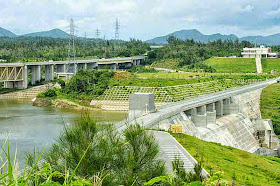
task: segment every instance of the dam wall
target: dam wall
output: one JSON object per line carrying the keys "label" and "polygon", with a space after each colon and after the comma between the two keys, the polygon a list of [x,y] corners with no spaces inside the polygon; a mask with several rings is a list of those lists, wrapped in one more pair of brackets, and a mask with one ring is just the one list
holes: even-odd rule
{"label": "dam wall", "polygon": [[260,111],[260,96],[263,88],[273,81],[269,81],[266,83],[260,83],[241,88],[234,89],[230,91],[221,92],[199,97],[168,105],[166,105],[156,112],[150,113],[136,119],[135,122],[141,123],[149,128],[165,130],[172,130],[172,126],[181,126],[182,132],[189,135],[194,136],[206,141],[219,143],[223,145],[229,146],[253,153],[264,155],[277,155],[277,150],[279,147],[279,140],[274,132],[271,120],[267,119],[262,119]]}

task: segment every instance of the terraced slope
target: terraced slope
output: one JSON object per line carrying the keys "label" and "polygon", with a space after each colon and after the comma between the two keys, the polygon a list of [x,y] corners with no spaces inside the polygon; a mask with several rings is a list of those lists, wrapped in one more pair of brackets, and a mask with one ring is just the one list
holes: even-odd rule
{"label": "terraced slope", "polygon": [[227,79],[223,80],[218,80],[200,83],[180,85],[175,86],[157,87],[148,87],[126,86],[114,86],[106,90],[97,100],[116,101],[129,101],[129,95],[133,93],[139,92],[144,93],[155,93],[155,101],[162,103],[175,102],[183,100],[205,94],[208,94],[228,89],[239,86],[246,85],[256,82],[260,80],[236,80]]}
{"label": "terraced slope", "polygon": [[241,73],[245,73],[256,72],[256,65],[255,58],[228,58],[222,57],[224,58],[213,57],[203,62],[217,70],[216,71],[216,72]]}

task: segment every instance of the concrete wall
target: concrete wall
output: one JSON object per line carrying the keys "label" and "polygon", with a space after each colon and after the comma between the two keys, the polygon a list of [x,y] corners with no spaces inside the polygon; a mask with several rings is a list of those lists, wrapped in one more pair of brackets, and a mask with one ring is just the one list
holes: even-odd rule
{"label": "concrete wall", "polygon": [[262,89],[259,89],[254,91],[243,93],[239,95],[228,98],[205,105],[196,107],[177,114],[161,121],[152,128],[159,129],[170,130],[170,124],[181,124],[183,127],[183,132],[189,135],[195,136],[206,141],[216,142],[225,145],[230,146],[253,153],[261,154],[266,155],[275,153],[270,150],[257,150],[261,147],[265,147],[273,149],[279,147],[279,139],[274,133],[272,123],[261,118],[260,109],[260,97]]}

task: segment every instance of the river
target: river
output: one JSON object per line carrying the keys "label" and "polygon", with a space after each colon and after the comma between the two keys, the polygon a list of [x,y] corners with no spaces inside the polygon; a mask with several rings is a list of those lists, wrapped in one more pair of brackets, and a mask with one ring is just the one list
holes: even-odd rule
{"label": "river", "polygon": [[[62,109],[58,109],[51,107],[47,108],[39,107],[34,107],[30,101],[22,100],[0,100],[0,145],[2,146],[8,136],[9,136],[9,140],[11,152],[12,155],[14,155],[17,149],[17,157],[19,164],[21,168],[25,166],[25,158],[27,153],[33,153],[35,148],[39,151],[45,147],[48,149],[55,141],[63,129],[64,124],[68,125],[76,121],[80,116],[82,111]],[[127,112],[103,111],[91,111],[90,114],[92,116],[98,121],[104,122],[105,121],[119,121],[125,119]],[[3,152],[0,156],[4,156]],[[1,160],[0,165],[1,167]]]}

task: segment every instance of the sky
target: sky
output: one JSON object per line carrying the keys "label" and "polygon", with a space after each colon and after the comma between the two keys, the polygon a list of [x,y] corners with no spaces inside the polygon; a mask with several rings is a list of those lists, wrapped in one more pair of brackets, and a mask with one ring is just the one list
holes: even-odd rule
{"label": "sky", "polygon": [[58,28],[68,32],[69,18],[73,18],[76,26],[77,36],[84,36],[85,31],[88,37],[95,37],[95,29],[100,29],[102,38],[105,34],[106,39],[112,39],[114,36],[114,23],[117,18],[120,22],[120,38],[126,40],[133,38],[145,40],[164,35],[183,29],[196,29],[205,34],[212,34],[216,33],[227,34],[234,34],[240,37],[251,35],[268,35],[280,32],[280,0],[266,0],[262,1],[258,0],[0,0],[0,27],[7,29],[19,35],[34,32]]}

